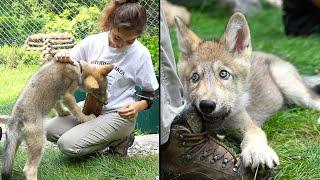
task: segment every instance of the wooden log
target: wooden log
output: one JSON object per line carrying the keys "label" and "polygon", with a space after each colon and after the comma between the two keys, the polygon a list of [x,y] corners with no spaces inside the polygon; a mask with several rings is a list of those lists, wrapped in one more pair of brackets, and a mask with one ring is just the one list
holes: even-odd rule
{"label": "wooden log", "polygon": [[37,34],[29,36],[28,39],[30,41],[37,42],[41,41],[45,41],[47,39],[55,39],[59,40],[68,39],[73,39],[73,36],[72,36],[67,33],[53,33],[49,34]]}
{"label": "wooden log", "polygon": [[71,49],[56,49],[58,50],[51,49],[50,53],[54,55],[57,53],[61,51],[68,51]]}
{"label": "wooden log", "polygon": [[51,45],[53,44],[47,46],[51,48],[53,49],[57,49],[55,50],[60,49],[68,49],[72,48],[77,44],[73,43],[75,44],[61,44]]}
{"label": "wooden log", "polygon": [[72,38],[68,38],[70,39],[47,39],[45,43],[56,44],[71,44],[75,43],[75,40]]}
{"label": "wooden log", "polygon": [[34,34],[36,35],[32,35],[28,37],[28,40],[31,41],[35,42],[44,41],[46,38],[46,34]]}
{"label": "wooden log", "polygon": [[31,47],[40,47],[44,46],[44,43],[42,42],[30,42],[30,40],[27,44]]}
{"label": "wooden log", "polygon": [[51,54],[51,49],[46,49],[41,52],[44,54]]}
{"label": "wooden log", "polygon": [[72,36],[66,33],[62,33],[58,34],[49,34],[47,35],[47,39],[67,39],[74,38]]}

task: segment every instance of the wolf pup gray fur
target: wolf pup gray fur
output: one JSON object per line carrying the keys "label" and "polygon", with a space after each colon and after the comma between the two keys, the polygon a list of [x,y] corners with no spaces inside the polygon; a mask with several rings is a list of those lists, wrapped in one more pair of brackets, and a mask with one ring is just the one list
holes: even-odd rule
{"label": "wolf pup gray fur", "polygon": [[[98,67],[91,66],[83,61],[71,63],[62,63],[55,61],[51,61],[40,68],[30,79],[13,108],[12,114],[7,123],[7,130],[2,175],[2,179],[10,179],[15,154],[22,140],[25,140],[27,148],[27,161],[23,170],[27,180],[33,180],[37,179],[37,171],[41,158],[43,150],[43,146],[45,141],[43,126],[43,119],[55,105],[58,114],[64,116],[69,114],[69,112],[63,110],[59,101],[61,99],[66,107],[75,115],[80,122],[85,122],[95,117],[94,115],[84,115],[81,111],[80,107],[77,105],[73,94],[78,86],[88,92],[96,92],[99,88],[99,84],[103,84],[107,85],[106,75],[113,69],[113,65],[106,65]],[[101,99],[103,102],[105,99]]]}
{"label": "wolf pup gray fur", "polygon": [[[266,135],[260,127],[272,114],[284,106],[289,103],[293,103],[315,109],[320,111],[320,99],[305,83],[294,66],[274,55],[262,52],[252,52],[250,33],[249,27],[245,18],[241,13],[236,13],[230,18],[225,31],[220,40],[205,41],[200,38],[187,27],[179,18],[175,18],[175,22],[177,27],[177,36],[181,53],[178,65],[179,75],[183,84],[185,92],[185,98],[196,107],[203,116],[205,120],[213,124],[215,128],[234,128],[239,130],[243,136],[241,144],[241,155],[245,166],[255,168],[259,165],[265,167],[272,168],[279,164],[279,159],[277,154],[268,144]],[[319,76],[317,81],[312,82],[319,82]]]}

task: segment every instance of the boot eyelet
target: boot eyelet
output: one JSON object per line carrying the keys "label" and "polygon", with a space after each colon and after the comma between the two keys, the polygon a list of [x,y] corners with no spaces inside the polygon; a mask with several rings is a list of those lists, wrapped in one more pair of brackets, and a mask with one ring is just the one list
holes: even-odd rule
{"label": "boot eyelet", "polygon": [[233,168],[233,171],[236,172],[237,172],[239,168],[238,164],[235,164]]}
{"label": "boot eyelet", "polygon": [[215,155],[214,154],[213,159],[215,162],[220,159],[219,155]]}
{"label": "boot eyelet", "polygon": [[180,146],[185,146],[186,142],[185,141],[181,141],[183,142],[180,142]]}
{"label": "boot eyelet", "polygon": [[181,134],[179,134],[179,139],[182,140],[184,139],[184,136]]}
{"label": "boot eyelet", "polygon": [[207,156],[208,155],[207,151],[203,151],[203,156]]}
{"label": "boot eyelet", "polygon": [[226,157],[223,161],[223,164],[227,164],[228,163],[228,159]]}
{"label": "boot eyelet", "polygon": [[226,164],[222,164],[222,168],[226,168]]}
{"label": "boot eyelet", "polygon": [[225,158],[222,163],[222,168],[225,168],[228,162],[228,159]]}
{"label": "boot eyelet", "polygon": [[206,158],[208,154],[207,151],[203,151],[202,154],[199,159],[201,160],[199,161],[202,161]]}
{"label": "boot eyelet", "polygon": [[234,172],[237,172],[238,170],[235,166],[233,169]]}

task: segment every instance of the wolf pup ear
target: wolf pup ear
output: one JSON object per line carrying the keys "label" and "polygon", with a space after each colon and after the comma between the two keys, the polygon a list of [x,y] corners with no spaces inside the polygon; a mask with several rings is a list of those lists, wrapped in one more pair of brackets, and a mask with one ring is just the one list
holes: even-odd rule
{"label": "wolf pup ear", "polygon": [[193,32],[186,26],[182,19],[176,16],[175,18],[176,32],[179,46],[181,53],[187,55],[193,52],[202,40]]}
{"label": "wolf pup ear", "polygon": [[101,66],[100,66],[98,70],[101,75],[105,76],[109,73],[111,72],[114,67],[114,65],[110,65],[109,64]]}
{"label": "wolf pup ear", "polygon": [[86,88],[87,89],[95,90],[100,88],[99,87],[98,83],[95,79],[95,78],[91,76],[87,76],[89,77],[85,78],[84,83],[84,85]]}
{"label": "wolf pup ear", "polygon": [[220,40],[221,43],[225,45],[226,49],[235,57],[239,57],[250,58],[252,50],[250,32],[248,24],[244,15],[238,12],[232,15],[229,21],[225,32],[222,36]]}

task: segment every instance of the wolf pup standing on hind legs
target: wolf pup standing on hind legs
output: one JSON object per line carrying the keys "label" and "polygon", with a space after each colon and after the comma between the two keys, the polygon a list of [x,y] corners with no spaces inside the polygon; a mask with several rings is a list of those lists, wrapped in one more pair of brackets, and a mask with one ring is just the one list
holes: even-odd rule
{"label": "wolf pup standing on hind legs", "polygon": [[239,130],[243,136],[241,144],[241,155],[245,166],[255,168],[259,165],[265,167],[272,168],[279,164],[279,159],[277,154],[268,144],[266,135],[260,127],[273,113],[288,104],[294,104],[306,106],[320,111],[320,99],[317,94],[311,90],[312,84],[308,87],[295,68],[289,63],[271,54],[260,52],[252,52],[250,33],[249,27],[245,18],[241,13],[235,13],[230,19],[225,32],[219,40],[207,41],[201,39],[194,33],[178,18],[175,19],[177,30],[177,36],[181,53],[178,65],[179,74],[184,87],[185,95],[186,99],[193,104],[212,128],[234,128]]}
{"label": "wolf pup standing on hind legs", "polygon": [[[52,61],[41,67],[39,71],[34,74],[21,94],[14,107],[10,118],[7,123],[7,128],[5,150],[2,174],[2,179],[10,179],[15,154],[22,140],[25,140],[27,148],[27,154],[28,158],[25,166],[23,170],[27,180],[33,180],[37,179],[37,170],[40,163],[43,147],[45,140],[43,128],[43,119],[55,105],[57,111],[60,116],[68,115],[69,113],[63,110],[59,101],[60,99],[63,100],[64,104],[80,122],[85,122],[95,117],[94,115],[84,115],[81,111],[80,107],[77,105],[73,94],[78,86],[86,91],[90,93],[95,93],[99,88],[99,84],[103,84],[107,85],[106,75],[113,69],[113,65],[105,65],[95,68],[83,61],[76,63],[61,63],[54,61]],[[105,96],[100,96],[104,99],[99,99],[100,101],[105,102]],[[100,98],[99,93],[96,98]],[[104,80],[104,83],[99,82]]]}

